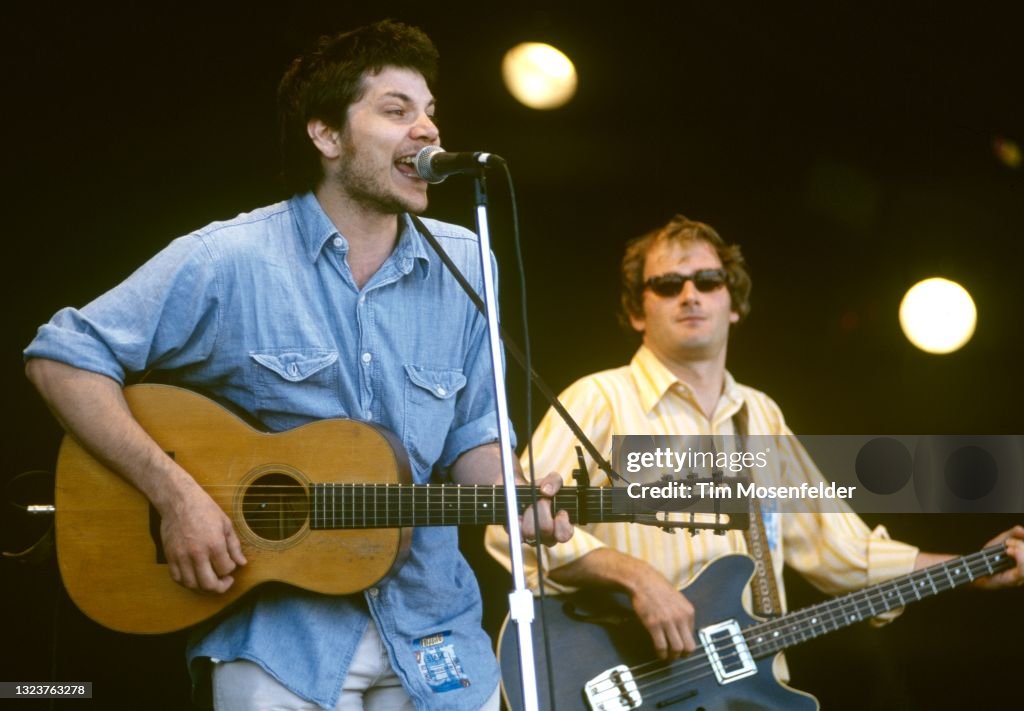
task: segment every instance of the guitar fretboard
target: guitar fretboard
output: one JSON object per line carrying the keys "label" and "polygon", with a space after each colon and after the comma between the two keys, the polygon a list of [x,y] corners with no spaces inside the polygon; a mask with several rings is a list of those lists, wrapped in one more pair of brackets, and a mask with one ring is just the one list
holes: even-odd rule
{"label": "guitar fretboard", "polygon": [[[504,487],[489,485],[453,485],[345,484],[325,483],[311,485],[310,524],[312,529],[339,529],[492,524],[505,522],[507,509]],[[563,487],[553,499],[553,511],[567,510],[572,521],[631,521],[639,518],[636,514],[614,510],[612,490],[602,487],[587,487],[581,493],[576,487]],[[518,507],[520,515],[532,503],[531,488],[524,486],[516,487]]]}
{"label": "guitar fretboard", "polygon": [[742,631],[753,656],[760,657],[776,653],[786,648],[911,603],[969,583],[980,577],[1007,570],[1015,564],[1015,559],[1007,554],[1004,545],[996,545],[981,551],[919,570],[907,575],[791,613],[777,619],[749,626]]}

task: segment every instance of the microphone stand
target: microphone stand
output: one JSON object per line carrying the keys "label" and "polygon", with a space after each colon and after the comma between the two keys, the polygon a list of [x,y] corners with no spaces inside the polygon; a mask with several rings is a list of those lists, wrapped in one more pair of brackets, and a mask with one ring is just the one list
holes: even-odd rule
{"label": "microphone stand", "polygon": [[[527,711],[535,711],[539,708],[531,626],[534,619],[533,597],[526,585],[518,513],[517,493],[511,450],[507,398],[504,381],[504,365],[501,358],[501,328],[497,321],[497,305],[490,256],[491,251],[487,213],[487,197],[484,170],[489,161],[500,158],[491,154],[476,153],[470,167],[460,166],[456,172],[475,174],[475,200],[484,296],[483,301],[416,214],[409,214],[411,221],[470,299],[487,320],[499,429],[499,442],[504,483],[513,585],[513,591],[509,596],[510,618],[516,623],[523,708]],[[506,339],[506,345],[513,358],[523,366],[530,383],[535,385],[588,452],[598,467],[607,474],[609,481],[624,481],[589,439],[537,372],[526,368],[525,356],[512,340]],[[681,527],[694,532],[698,529],[713,529],[717,533],[733,528],[744,529],[748,527],[748,517],[741,513],[731,513],[727,523],[719,522],[717,514],[715,523],[696,521],[691,514],[689,523],[681,526],[668,524],[661,526],[670,533]],[[420,175],[432,182],[441,182],[447,175],[432,173],[429,162],[418,158]],[[581,511],[585,509],[581,493],[586,489],[586,469],[581,458],[579,491]]]}
{"label": "microphone stand", "polygon": [[518,512],[517,493],[510,437],[508,407],[501,347],[496,296],[490,256],[491,252],[487,212],[486,181],[482,165],[476,172],[474,184],[477,228],[478,232],[485,307],[496,399],[500,446],[512,570],[513,590],[509,595],[510,619],[516,623],[518,641],[523,703],[525,711],[537,711],[538,701],[531,628],[534,614],[533,595],[526,586]]}

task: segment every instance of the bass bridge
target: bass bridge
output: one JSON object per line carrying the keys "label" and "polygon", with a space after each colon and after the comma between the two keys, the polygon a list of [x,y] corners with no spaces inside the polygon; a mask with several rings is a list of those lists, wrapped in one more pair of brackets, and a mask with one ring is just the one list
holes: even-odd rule
{"label": "bass bridge", "polygon": [[584,695],[589,706],[592,711],[626,711],[639,708],[642,702],[640,693],[632,673],[626,665],[619,665],[606,671],[587,682],[584,688]]}

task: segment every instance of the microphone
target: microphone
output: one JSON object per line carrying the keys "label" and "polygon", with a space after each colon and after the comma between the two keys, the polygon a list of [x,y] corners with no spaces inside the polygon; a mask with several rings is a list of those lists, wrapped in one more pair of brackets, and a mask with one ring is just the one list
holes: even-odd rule
{"label": "microphone", "polygon": [[500,156],[483,152],[448,152],[439,146],[429,145],[420,150],[415,159],[415,169],[419,177],[428,182],[436,184],[441,182],[451,175],[465,173],[477,173],[484,167],[503,165],[505,161]]}

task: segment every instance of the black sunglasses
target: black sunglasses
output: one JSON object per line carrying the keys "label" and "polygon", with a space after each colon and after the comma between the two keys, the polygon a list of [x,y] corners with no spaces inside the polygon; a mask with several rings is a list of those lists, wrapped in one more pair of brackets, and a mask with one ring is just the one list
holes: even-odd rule
{"label": "black sunglasses", "polygon": [[692,280],[698,291],[702,293],[709,293],[727,284],[727,275],[723,269],[703,269],[688,275],[672,272],[648,278],[643,285],[645,289],[649,288],[657,295],[663,297],[674,297],[681,293],[687,281]]}

